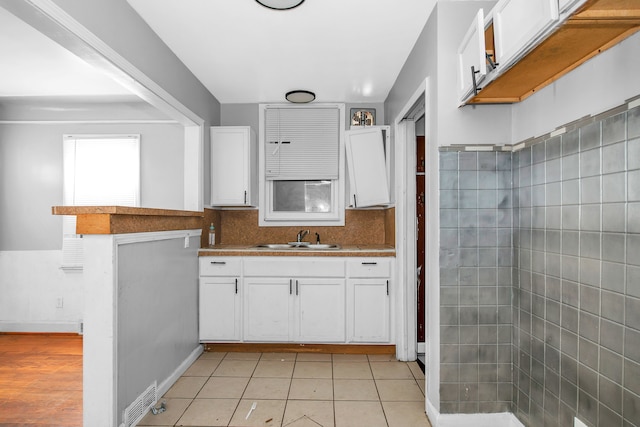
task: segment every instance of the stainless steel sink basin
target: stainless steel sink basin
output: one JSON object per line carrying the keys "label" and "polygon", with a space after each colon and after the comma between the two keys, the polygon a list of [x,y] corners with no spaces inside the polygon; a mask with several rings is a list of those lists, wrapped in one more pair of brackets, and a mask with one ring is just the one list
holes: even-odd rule
{"label": "stainless steel sink basin", "polygon": [[336,249],[340,249],[340,246],[335,244],[310,244],[302,242],[306,244],[290,243],[268,244],[264,244],[256,245],[255,248],[260,249],[285,250],[321,250]]}
{"label": "stainless steel sink basin", "polygon": [[303,248],[313,250],[316,249],[340,249],[340,246],[335,244],[311,244]]}

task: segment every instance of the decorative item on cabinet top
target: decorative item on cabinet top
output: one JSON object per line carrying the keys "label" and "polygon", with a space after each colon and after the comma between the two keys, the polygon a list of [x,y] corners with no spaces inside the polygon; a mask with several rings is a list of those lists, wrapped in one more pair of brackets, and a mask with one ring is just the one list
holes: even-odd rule
{"label": "decorative item on cabinet top", "polygon": [[376,109],[351,108],[350,112],[351,122],[351,126],[372,126],[376,124]]}

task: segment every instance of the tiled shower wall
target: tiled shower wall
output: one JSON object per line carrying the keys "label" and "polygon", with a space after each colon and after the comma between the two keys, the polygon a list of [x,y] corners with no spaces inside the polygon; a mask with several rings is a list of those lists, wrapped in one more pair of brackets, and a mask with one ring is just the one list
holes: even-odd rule
{"label": "tiled shower wall", "polygon": [[640,426],[640,228],[640,108],[611,113],[574,125],[564,134],[537,142],[513,155],[514,198],[514,306],[514,411],[526,426],[572,426],[574,415],[590,426]]}
{"label": "tiled shower wall", "polygon": [[564,134],[535,141],[516,153],[440,151],[441,252],[441,413],[458,413],[512,411],[527,426],[572,426],[574,415],[590,426],[640,426],[640,107],[628,111],[624,108],[569,126]]}
{"label": "tiled shower wall", "polygon": [[441,366],[440,409],[442,413],[504,412],[511,410],[512,392],[512,359],[511,350],[512,306],[512,177],[511,153],[485,152],[461,152],[451,151],[440,153],[441,237],[440,261],[441,271]]}

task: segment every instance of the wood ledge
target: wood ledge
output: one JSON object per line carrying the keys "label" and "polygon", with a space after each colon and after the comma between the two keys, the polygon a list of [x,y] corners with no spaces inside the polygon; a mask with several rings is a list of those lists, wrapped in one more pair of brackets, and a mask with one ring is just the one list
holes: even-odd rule
{"label": "wood ledge", "polygon": [[117,206],[53,206],[52,215],[73,215],[77,216],[76,229],[76,234],[119,234],[196,229],[202,229],[203,212]]}
{"label": "wood ledge", "polygon": [[316,344],[294,343],[203,343],[206,352],[250,352],[273,353],[305,353],[328,354],[396,354],[396,346],[387,344]]}

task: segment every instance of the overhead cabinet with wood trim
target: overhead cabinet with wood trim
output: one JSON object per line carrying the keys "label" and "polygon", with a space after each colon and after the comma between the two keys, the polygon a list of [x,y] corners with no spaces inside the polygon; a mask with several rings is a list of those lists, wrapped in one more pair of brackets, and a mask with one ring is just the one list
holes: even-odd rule
{"label": "overhead cabinet with wood trim", "polygon": [[460,104],[507,103],[519,102],[561,77],[599,53],[615,45],[640,29],[640,2],[636,0],[499,0],[487,16],[482,10],[476,15],[457,52],[458,66],[458,93]]}

